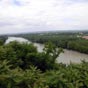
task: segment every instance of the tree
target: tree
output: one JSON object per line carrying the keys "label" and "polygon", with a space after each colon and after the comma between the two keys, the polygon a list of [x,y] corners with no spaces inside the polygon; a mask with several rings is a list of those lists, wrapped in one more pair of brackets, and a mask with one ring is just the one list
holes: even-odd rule
{"label": "tree", "polygon": [[32,53],[34,52],[30,53],[30,51],[27,55],[27,58],[25,59],[26,61],[25,60],[26,63],[27,68],[28,66],[32,65],[36,66],[36,67],[44,72],[47,70],[55,68],[55,64],[57,64],[55,62],[57,57],[58,57],[61,52],[62,52],[64,51],[60,48],[57,48],[55,45],[50,42],[48,43],[46,43],[44,48],[43,51],[43,52],[38,53],[40,52],[34,53],[36,52]]}
{"label": "tree", "polygon": [[[30,67],[30,64],[27,64],[29,61],[27,58],[28,53],[37,53],[37,48],[32,44],[24,43],[20,43],[15,41],[13,42],[12,42],[6,45],[5,47],[11,48],[10,47],[14,50],[12,51],[16,53],[13,55],[17,55],[16,56],[15,62],[17,62],[13,64],[16,64],[16,68],[18,66],[22,68],[23,69],[28,69],[25,67]],[[12,59],[12,62],[14,62],[14,59]]]}
{"label": "tree", "polygon": [[56,60],[56,59],[60,54],[61,52],[62,54],[63,50],[62,48],[59,48],[55,45],[50,42],[48,42],[47,44],[46,42],[44,49],[43,49],[46,56],[52,57],[51,58],[51,60],[54,64]]}
{"label": "tree", "polygon": [[1,47],[4,43],[4,41],[2,40],[0,40],[0,45]]}

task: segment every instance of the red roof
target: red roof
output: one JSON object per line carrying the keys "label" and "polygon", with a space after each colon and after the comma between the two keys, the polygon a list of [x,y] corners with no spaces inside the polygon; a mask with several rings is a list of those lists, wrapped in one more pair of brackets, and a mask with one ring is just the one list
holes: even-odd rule
{"label": "red roof", "polygon": [[88,39],[88,36],[84,36],[81,38]]}

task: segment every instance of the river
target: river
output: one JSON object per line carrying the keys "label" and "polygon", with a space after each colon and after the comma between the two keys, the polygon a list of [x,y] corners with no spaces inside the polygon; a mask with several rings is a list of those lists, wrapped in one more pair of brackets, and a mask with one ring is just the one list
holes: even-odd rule
{"label": "river", "polygon": [[[81,59],[82,60],[88,61],[88,54],[85,54],[74,51],[70,50],[64,49],[64,53],[61,53],[57,59],[56,62],[59,63],[70,64],[70,62],[75,63],[81,63]],[[5,44],[9,43],[10,42],[15,40],[21,42],[26,42],[30,43],[31,42],[27,40],[27,39],[15,37],[10,37],[6,40]],[[43,52],[42,51],[44,47],[43,45],[38,43],[34,43],[34,44],[38,49],[39,52]]]}
{"label": "river", "polygon": [[[61,53],[57,59],[58,64],[59,63],[62,63],[69,64],[70,62],[75,63],[81,63],[81,59],[82,60],[88,61],[88,54],[78,53],[80,52],[70,50],[64,49],[64,53]],[[43,45],[38,43],[34,43],[34,45],[38,47],[39,52],[42,52],[42,49],[45,47]]]}

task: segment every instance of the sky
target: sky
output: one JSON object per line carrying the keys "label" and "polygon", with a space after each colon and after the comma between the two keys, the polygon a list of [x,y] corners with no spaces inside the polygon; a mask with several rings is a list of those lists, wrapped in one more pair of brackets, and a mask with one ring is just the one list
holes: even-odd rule
{"label": "sky", "polygon": [[13,33],[28,32],[45,31],[63,30],[84,30],[84,29],[88,30],[88,0],[0,0],[0,34]]}

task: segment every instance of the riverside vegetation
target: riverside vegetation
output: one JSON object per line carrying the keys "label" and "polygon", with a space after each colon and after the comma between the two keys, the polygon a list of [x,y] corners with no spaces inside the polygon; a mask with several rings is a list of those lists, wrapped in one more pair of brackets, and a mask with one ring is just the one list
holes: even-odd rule
{"label": "riverside vegetation", "polygon": [[17,36],[25,38],[33,42],[42,43],[43,44],[49,41],[50,41],[56,45],[58,47],[66,48],[67,49],[74,50],[79,52],[88,54],[88,40],[82,38],[82,36],[88,36],[88,32],[81,32],[83,33],[79,32],[81,33],[77,32],[70,32],[72,33],[68,32],[66,33],[62,32],[64,33],[54,32],[49,33],[51,32],[47,33],[39,33],[29,34],[25,34],[15,35]]}
{"label": "riverside vegetation", "polygon": [[57,48],[56,45],[55,45],[50,42],[46,43],[44,48],[43,51],[44,52],[38,52],[37,48],[32,44],[22,43],[20,43],[15,41],[5,45],[1,42],[0,47],[0,88],[88,88],[88,62],[82,61],[83,62],[79,64],[75,64],[71,63],[68,65],[67,65],[60,63],[61,64],[56,63],[56,58],[60,55],[58,54],[63,53],[63,49],[61,48]]}

